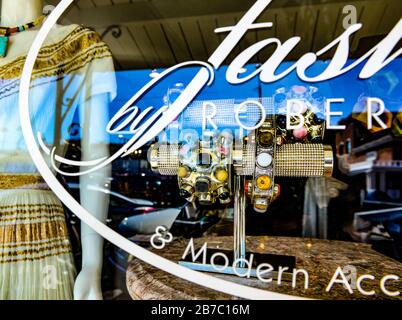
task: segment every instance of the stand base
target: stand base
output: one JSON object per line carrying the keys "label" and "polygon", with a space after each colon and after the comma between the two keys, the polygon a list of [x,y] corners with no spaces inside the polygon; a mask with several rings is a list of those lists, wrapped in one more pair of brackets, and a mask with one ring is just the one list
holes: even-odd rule
{"label": "stand base", "polygon": [[[250,255],[253,254],[253,258],[251,266],[249,268],[247,263],[244,267],[233,267],[234,258],[233,257],[233,251],[228,250],[214,249],[208,248],[206,254],[206,259],[207,263],[202,263],[202,256],[200,255],[197,260],[193,261],[190,253],[183,259],[178,262],[181,265],[197,271],[208,272],[232,275],[247,274],[249,271],[250,277],[257,277],[257,273],[256,271],[258,266],[263,263],[270,264],[274,270],[268,274],[270,278],[277,279],[279,267],[288,268],[286,272],[282,272],[281,278],[284,280],[288,280],[289,276],[291,277],[291,273],[296,266],[296,258],[292,256],[256,253],[247,251],[245,260],[250,262]],[[210,263],[211,261],[211,257],[216,253],[220,253],[220,255],[214,258],[214,265]],[[226,261],[221,254],[224,254],[229,262],[226,266]]]}

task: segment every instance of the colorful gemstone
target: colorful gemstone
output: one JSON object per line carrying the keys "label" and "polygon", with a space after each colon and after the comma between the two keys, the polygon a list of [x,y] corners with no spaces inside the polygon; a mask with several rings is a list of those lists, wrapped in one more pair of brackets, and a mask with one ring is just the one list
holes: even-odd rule
{"label": "colorful gemstone", "polygon": [[0,57],[5,57],[7,53],[7,49],[9,40],[9,37],[5,36],[0,36]]}
{"label": "colorful gemstone", "polygon": [[228,180],[228,176],[229,176],[227,171],[223,169],[218,169],[215,173],[215,175],[216,179],[220,181],[221,182],[226,182]]}
{"label": "colorful gemstone", "polygon": [[178,175],[180,178],[184,178],[188,177],[189,173],[189,169],[188,171],[187,167],[183,166],[180,166],[178,169]]}
{"label": "colorful gemstone", "polygon": [[261,190],[267,190],[269,189],[271,184],[271,180],[269,176],[263,175],[258,177],[257,176],[256,182],[256,186]]}
{"label": "colorful gemstone", "polygon": [[300,86],[296,85],[292,87],[292,89],[295,93],[300,94],[302,94],[306,92],[307,90],[307,88],[303,86]]}
{"label": "colorful gemstone", "polygon": [[258,137],[258,141],[262,146],[267,147],[271,145],[273,141],[273,135],[269,132],[261,132]]}
{"label": "colorful gemstone", "polygon": [[263,152],[264,153],[260,153],[257,157],[257,162],[259,166],[263,167],[267,167],[271,165],[273,159],[271,155],[269,153]]}
{"label": "colorful gemstone", "polygon": [[297,139],[301,139],[305,138],[308,133],[308,131],[304,126],[298,129],[293,130],[293,136]]}

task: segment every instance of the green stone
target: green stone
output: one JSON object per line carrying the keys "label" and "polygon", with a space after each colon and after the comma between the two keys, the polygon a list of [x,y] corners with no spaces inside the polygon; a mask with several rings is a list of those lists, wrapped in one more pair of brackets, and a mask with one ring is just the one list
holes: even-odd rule
{"label": "green stone", "polygon": [[5,36],[0,36],[0,57],[5,57],[7,53],[7,48],[9,40],[9,37]]}

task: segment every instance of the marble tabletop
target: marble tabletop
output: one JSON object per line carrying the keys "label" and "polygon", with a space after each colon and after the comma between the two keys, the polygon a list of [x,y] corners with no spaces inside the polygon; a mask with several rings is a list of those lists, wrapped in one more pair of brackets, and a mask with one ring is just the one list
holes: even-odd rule
{"label": "marble tabletop", "polygon": [[[309,276],[309,287],[305,290],[303,276],[296,283],[296,287],[292,288],[292,281],[282,281],[280,285],[274,280],[270,283],[265,283],[255,278],[243,278],[235,276],[212,273],[210,274],[223,279],[275,292],[316,299],[402,299],[402,263],[385,256],[371,249],[370,245],[359,243],[305,238],[273,237],[264,236],[258,237],[247,237],[247,250],[252,252],[288,255],[296,256],[296,269],[305,269]],[[174,299],[183,300],[190,299],[215,300],[238,299],[238,298],[200,286],[173,276],[163,271],[157,269],[137,259],[133,259],[129,264],[126,275],[127,287],[132,299],[156,299],[165,300]],[[355,280],[351,280],[353,293],[349,292],[342,284],[335,283],[329,293],[325,291],[338,266],[344,269],[345,275],[356,275],[354,279],[364,274],[374,275],[375,280],[366,280],[362,282],[362,288],[366,291],[375,290],[375,294],[370,296],[364,295],[356,289]],[[188,243],[187,239],[181,239],[173,242],[162,250],[155,252],[176,263],[180,259]],[[232,250],[233,246],[233,237],[206,237],[193,240],[197,248],[207,241],[209,247]],[[401,295],[394,297],[387,296],[380,288],[380,279],[387,275],[397,275],[401,279],[388,281],[386,287],[390,291],[400,291]]]}

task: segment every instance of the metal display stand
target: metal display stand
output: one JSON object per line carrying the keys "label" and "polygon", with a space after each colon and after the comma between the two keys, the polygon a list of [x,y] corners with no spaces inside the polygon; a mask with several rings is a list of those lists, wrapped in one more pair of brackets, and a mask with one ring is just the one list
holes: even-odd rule
{"label": "metal display stand", "polygon": [[[271,278],[276,279],[278,275],[277,270],[281,267],[287,267],[289,271],[294,269],[296,265],[296,261],[295,257],[291,256],[268,254],[249,252],[246,251],[246,232],[245,225],[246,203],[246,196],[244,188],[244,176],[236,176],[234,195],[234,246],[233,251],[211,248],[207,249],[206,257],[207,263],[201,263],[201,256],[197,260],[193,261],[190,254],[183,259],[179,261],[179,264],[194,270],[208,272],[235,275],[241,275],[248,274],[252,277],[257,277],[256,267],[263,263],[270,264],[274,270],[270,276]],[[210,263],[212,256],[217,252],[225,254],[228,257],[229,263],[225,268],[225,261],[218,258],[214,259],[214,265]],[[246,265],[250,258],[251,253],[253,255],[252,264],[251,266]],[[289,278],[289,274],[285,272],[281,276],[285,280]],[[233,263],[238,260],[236,264]]]}
{"label": "metal display stand", "polygon": [[[244,176],[236,176],[235,186],[234,207],[234,262],[238,259],[246,259],[246,240],[245,219],[246,197],[243,186],[244,186]],[[243,260],[236,265],[239,267],[245,267],[245,263]]]}

